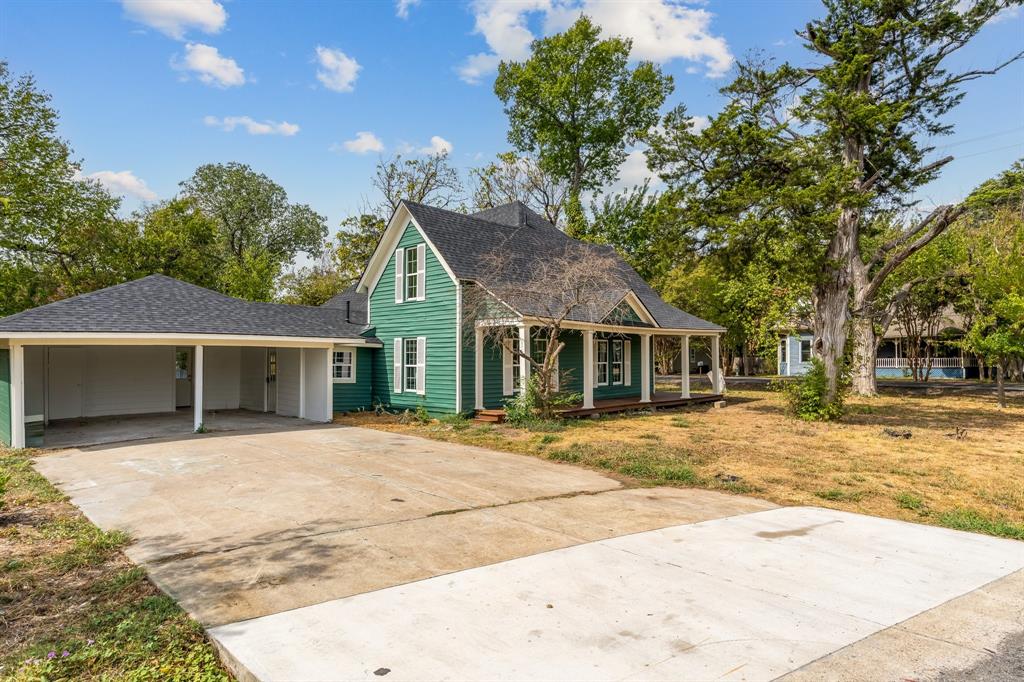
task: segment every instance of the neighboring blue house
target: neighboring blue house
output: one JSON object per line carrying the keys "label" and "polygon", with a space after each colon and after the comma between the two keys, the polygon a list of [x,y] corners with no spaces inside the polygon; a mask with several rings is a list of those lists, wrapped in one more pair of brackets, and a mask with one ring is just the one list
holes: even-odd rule
{"label": "neighboring blue house", "polygon": [[[977,358],[964,354],[956,342],[962,335],[962,319],[951,310],[945,313],[936,326],[940,331],[927,339],[932,356],[923,358],[923,366],[929,367],[928,379],[954,379],[977,378],[979,370]],[[877,378],[910,378],[913,374],[911,362],[908,358],[908,340],[899,324],[894,322],[879,345],[875,373]],[[795,376],[805,374],[811,367],[813,336],[808,325],[800,325],[796,330],[780,339],[778,350],[778,373],[782,376]]]}

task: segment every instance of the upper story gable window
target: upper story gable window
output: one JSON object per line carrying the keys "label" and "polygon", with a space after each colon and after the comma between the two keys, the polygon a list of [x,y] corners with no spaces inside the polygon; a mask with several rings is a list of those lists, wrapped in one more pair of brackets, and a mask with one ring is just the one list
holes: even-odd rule
{"label": "upper story gable window", "polygon": [[415,246],[396,248],[394,255],[395,285],[395,303],[401,303],[407,301],[420,301],[425,300],[426,288],[426,275],[425,271],[426,253],[426,246],[423,242]]}

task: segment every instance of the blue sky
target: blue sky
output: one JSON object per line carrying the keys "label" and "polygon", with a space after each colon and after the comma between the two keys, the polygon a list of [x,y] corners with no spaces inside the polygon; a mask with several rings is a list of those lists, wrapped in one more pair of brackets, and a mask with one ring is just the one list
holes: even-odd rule
{"label": "blue sky", "polygon": [[[61,114],[61,131],[83,161],[83,170],[124,195],[127,210],[146,200],[169,198],[200,163],[241,161],[282,183],[292,200],[306,203],[328,217],[332,230],[370,194],[370,175],[379,156],[447,147],[460,170],[479,165],[507,148],[505,116],[492,90],[494,63],[501,58],[523,58],[530,38],[565,27],[582,6],[610,32],[634,37],[634,57],[655,59],[677,82],[666,108],[683,101],[694,116],[714,115],[722,102],[716,91],[727,82],[732,61],[756,49],[782,59],[804,59],[792,31],[823,11],[817,2],[728,1],[678,4],[665,0],[614,3],[591,0],[308,2],[247,2],[219,0],[125,0],[121,2],[8,2],[0,6],[0,57],[8,59],[15,74],[32,72]],[[1016,63],[997,76],[970,83],[966,99],[950,118],[957,133],[938,143],[958,158],[921,196],[924,205],[953,201],[1024,154],[1024,64]],[[1024,46],[1024,15],[1014,11],[987,26],[978,40],[955,59],[958,64],[987,68]],[[623,183],[641,179],[645,171],[638,153],[623,170]]]}

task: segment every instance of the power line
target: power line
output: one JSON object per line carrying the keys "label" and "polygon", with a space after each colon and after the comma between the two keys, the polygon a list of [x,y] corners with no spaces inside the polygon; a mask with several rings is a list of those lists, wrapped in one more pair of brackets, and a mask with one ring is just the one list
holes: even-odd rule
{"label": "power line", "polygon": [[948,144],[935,147],[935,150],[942,150],[973,142],[1000,136],[1023,130],[1024,130],[1024,126],[1019,126],[1014,128],[965,139]]}

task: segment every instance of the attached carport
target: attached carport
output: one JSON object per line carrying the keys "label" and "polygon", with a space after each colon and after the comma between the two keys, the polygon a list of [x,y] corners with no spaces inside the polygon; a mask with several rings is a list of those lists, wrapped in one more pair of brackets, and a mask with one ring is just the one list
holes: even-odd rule
{"label": "attached carport", "polygon": [[[211,414],[239,410],[325,422],[332,420],[332,351],[337,347],[379,346],[378,340],[362,336],[363,326],[346,322],[343,311],[335,309],[248,302],[162,276],[156,275],[37,308],[0,320],[0,390],[0,431],[0,436],[16,448],[40,443],[39,435],[49,426],[122,415],[165,415],[192,431],[206,430]],[[191,412],[191,428],[181,418],[182,412]]]}

